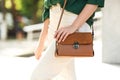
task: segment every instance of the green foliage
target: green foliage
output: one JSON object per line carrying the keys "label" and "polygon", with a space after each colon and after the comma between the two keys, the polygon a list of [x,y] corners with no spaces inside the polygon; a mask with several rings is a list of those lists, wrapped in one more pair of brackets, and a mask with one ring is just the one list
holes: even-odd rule
{"label": "green foliage", "polygon": [[[43,8],[43,1],[45,0],[13,0],[15,4],[15,12],[16,10],[17,14],[21,14],[19,15],[24,16],[32,20],[33,23],[36,23],[41,21],[41,19]],[[5,2],[5,6],[7,11],[12,13],[12,5],[11,0],[4,0]],[[0,12],[2,8],[1,7],[1,0],[0,3]]]}
{"label": "green foliage", "polygon": [[21,9],[22,16],[23,15],[31,19],[36,16],[40,18],[42,14],[43,0],[21,0],[22,8],[21,7],[22,11]]}

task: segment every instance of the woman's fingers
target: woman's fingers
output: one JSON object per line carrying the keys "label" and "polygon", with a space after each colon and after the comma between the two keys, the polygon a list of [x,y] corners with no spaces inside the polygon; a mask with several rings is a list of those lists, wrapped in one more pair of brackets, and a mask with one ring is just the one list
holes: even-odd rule
{"label": "woman's fingers", "polygon": [[60,35],[62,36],[58,36],[60,37],[58,41],[59,42],[63,41],[63,40],[67,33],[65,32],[64,32]]}
{"label": "woman's fingers", "polygon": [[60,42],[65,40],[69,34],[74,33],[72,32],[76,32],[75,31],[72,26],[67,26],[69,27],[62,27],[56,31],[55,36],[54,36],[56,39],[56,41]]}
{"label": "woman's fingers", "polygon": [[69,34],[69,32],[63,31],[57,31],[55,35],[56,41],[60,42],[65,40],[66,38]]}
{"label": "woman's fingers", "polygon": [[63,31],[61,30],[59,31],[57,31],[55,35],[56,40],[59,41],[60,37],[61,35],[62,37]]}
{"label": "woman's fingers", "polygon": [[69,34],[68,32],[63,38],[62,41],[64,41],[67,37]]}

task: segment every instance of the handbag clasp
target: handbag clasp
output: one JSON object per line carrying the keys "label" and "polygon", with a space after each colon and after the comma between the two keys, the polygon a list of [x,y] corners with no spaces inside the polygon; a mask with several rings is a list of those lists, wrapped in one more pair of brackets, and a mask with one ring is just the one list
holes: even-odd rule
{"label": "handbag clasp", "polygon": [[73,47],[74,49],[78,49],[80,45],[79,44],[78,42],[74,42]]}

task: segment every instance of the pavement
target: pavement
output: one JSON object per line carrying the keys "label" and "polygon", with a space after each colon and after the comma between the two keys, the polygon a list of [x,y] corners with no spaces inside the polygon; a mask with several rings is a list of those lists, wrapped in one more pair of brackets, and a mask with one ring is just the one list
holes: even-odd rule
{"label": "pavement", "polygon": [[36,40],[32,41],[29,41],[25,39],[23,40],[12,40],[0,41],[0,56],[9,56],[13,57],[20,56],[22,57],[23,55],[23,57],[28,56],[28,57],[33,55],[34,48],[36,47],[37,43],[37,41]]}
{"label": "pavement", "polygon": [[[21,40],[23,41],[14,40],[10,40],[8,41],[0,41],[0,80],[30,80],[30,79],[32,72],[39,62],[34,58],[33,53],[36,46],[37,45],[37,41],[33,40],[34,41]],[[101,20],[100,20],[96,22],[94,26],[95,30],[95,35],[94,46],[95,56],[91,58],[75,58],[75,73],[76,71],[77,80],[120,80],[119,73],[120,75],[120,64],[111,64],[103,63],[102,60],[102,42],[101,35],[102,37],[101,28]],[[56,80],[62,80],[60,78]]]}

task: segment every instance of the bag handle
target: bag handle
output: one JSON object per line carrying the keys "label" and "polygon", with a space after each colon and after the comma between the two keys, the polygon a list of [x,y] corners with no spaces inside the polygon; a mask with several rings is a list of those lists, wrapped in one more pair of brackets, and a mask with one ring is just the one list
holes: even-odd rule
{"label": "bag handle", "polygon": [[61,22],[64,11],[67,1],[68,0],[64,0],[64,4],[62,10],[59,21],[57,27],[57,31],[59,27]]}

